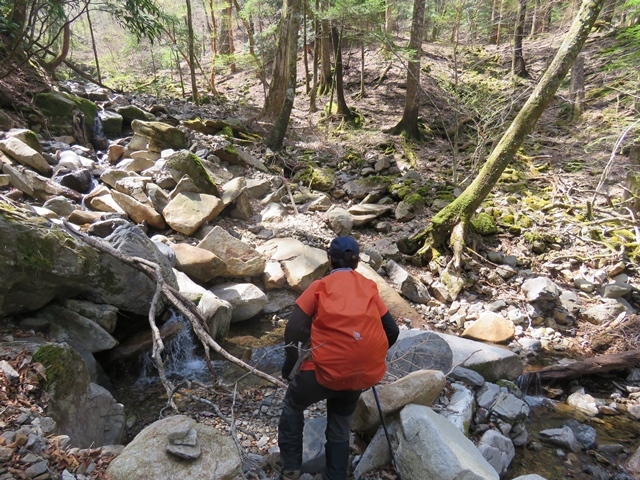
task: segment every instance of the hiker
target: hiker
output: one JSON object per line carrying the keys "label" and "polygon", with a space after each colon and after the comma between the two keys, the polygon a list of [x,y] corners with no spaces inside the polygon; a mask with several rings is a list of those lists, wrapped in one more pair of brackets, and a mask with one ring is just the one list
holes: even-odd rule
{"label": "hiker", "polygon": [[[294,480],[300,478],[303,447],[304,410],[313,404],[327,399],[327,417],[324,480],[346,480],[349,455],[349,436],[351,419],[362,391],[373,386],[381,380],[386,370],[385,360],[387,351],[395,342],[399,334],[399,329],[380,296],[376,284],[355,271],[359,260],[359,245],[352,236],[340,236],[333,239],[328,250],[330,273],[325,277],[312,283],[299,297],[285,329],[285,360],[282,369],[283,378],[290,381],[284,400],[284,405],[278,428],[279,457],[275,457],[274,466],[285,480]],[[299,359],[298,344],[308,344],[304,356]]]}

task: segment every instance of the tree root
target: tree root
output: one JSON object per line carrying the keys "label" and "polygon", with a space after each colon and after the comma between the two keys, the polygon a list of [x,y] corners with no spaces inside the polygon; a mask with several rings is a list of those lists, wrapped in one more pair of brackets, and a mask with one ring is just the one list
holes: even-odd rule
{"label": "tree root", "polygon": [[155,317],[159,301],[162,296],[188,319],[194,332],[204,347],[206,361],[212,376],[216,377],[210,360],[210,348],[227,360],[245,370],[279,387],[286,388],[286,384],[278,379],[255,368],[230,354],[219,345],[209,334],[205,319],[201,315],[193,303],[164,281],[158,265],[143,258],[129,256],[122,253],[103,241],[78,231],[64,219],[62,222],[67,232],[104,253],[111,255],[120,261],[142,272],[156,283],[156,290],[154,294],[149,313],[149,320],[153,337],[153,347],[152,356],[158,370],[160,378],[167,392],[169,405],[175,410],[178,410],[173,401],[173,393],[176,387],[166,377],[162,354],[164,350],[164,345],[155,322]]}

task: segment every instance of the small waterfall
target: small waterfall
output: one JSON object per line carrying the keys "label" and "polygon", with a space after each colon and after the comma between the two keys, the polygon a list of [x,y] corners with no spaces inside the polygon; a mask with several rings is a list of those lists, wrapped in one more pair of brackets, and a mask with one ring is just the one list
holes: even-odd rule
{"label": "small waterfall", "polygon": [[539,374],[536,372],[525,372],[517,378],[514,383],[515,383],[524,395],[524,399],[531,407],[542,406],[550,400],[543,396],[543,390]]}
{"label": "small waterfall", "polygon": [[[200,378],[205,379],[210,377],[205,358],[196,353],[197,346],[194,340],[194,336],[189,323],[182,315],[173,312],[171,317],[167,322],[180,322],[185,326],[178,335],[170,340],[165,342],[165,350],[163,354],[165,359],[166,373],[169,378],[176,378],[180,379],[187,378]],[[138,380],[138,383],[152,383],[158,380],[158,373],[150,351],[143,358],[142,366]]]}

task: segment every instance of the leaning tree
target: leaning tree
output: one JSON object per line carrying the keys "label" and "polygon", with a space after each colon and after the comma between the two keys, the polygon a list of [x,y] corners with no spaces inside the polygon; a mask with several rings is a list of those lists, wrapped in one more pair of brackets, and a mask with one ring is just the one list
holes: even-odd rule
{"label": "leaning tree", "polygon": [[531,95],[489,156],[478,175],[459,197],[436,214],[424,229],[411,237],[400,240],[397,244],[403,253],[412,254],[422,259],[430,259],[433,253],[448,240],[453,252],[453,267],[459,271],[465,240],[465,236],[472,216],[500,178],[502,173],[511,161],[526,137],[533,129],[537,121],[551,100],[582,48],[606,0],[584,0],[563,42],[551,63]]}

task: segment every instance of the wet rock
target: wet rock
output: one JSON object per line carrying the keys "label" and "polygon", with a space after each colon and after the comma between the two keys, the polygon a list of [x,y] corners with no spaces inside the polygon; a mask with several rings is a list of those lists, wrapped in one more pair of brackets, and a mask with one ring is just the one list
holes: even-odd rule
{"label": "wet rock", "polygon": [[582,451],[582,447],[576,438],[571,428],[565,425],[563,428],[549,429],[540,431],[539,433],[541,441],[568,449],[575,453]]}
{"label": "wet rock", "polygon": [[515,449],[512,441],[495,430],[488,430],[481,438],[478,444],[478,449],[499,475],[504,475],[515,456]]}

